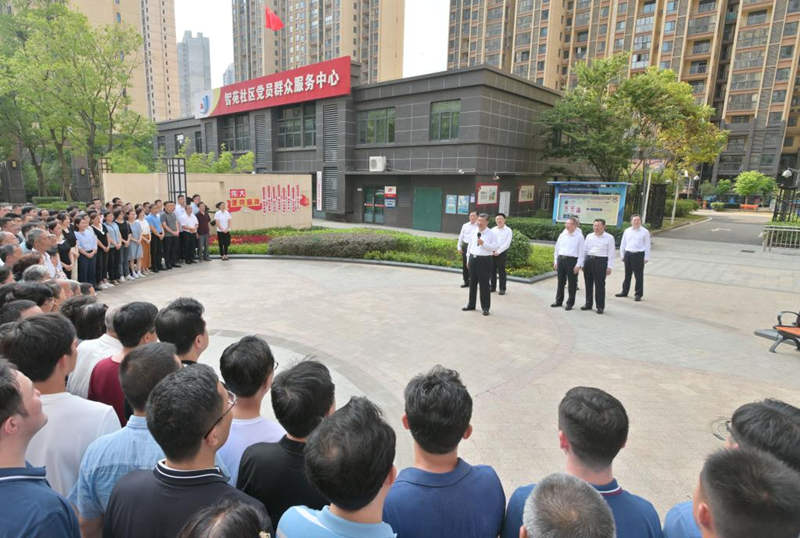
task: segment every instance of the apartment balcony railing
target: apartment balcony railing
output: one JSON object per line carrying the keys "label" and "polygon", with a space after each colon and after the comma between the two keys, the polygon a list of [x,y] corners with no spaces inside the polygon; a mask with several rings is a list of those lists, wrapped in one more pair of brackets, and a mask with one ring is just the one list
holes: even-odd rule
{"label": "apartment balcony railing", "polygon": [[704,24],[700,25],[696,24],[690,24],[688,28],[688,35],[694,35],[708,33],[714,31],[715,25],[713,24]]}
{"label": "apartment balcony railing", "polygon": [[708,71],[708,66],[706,65],[695,65],[690,67],[689,74],[704,74]]}

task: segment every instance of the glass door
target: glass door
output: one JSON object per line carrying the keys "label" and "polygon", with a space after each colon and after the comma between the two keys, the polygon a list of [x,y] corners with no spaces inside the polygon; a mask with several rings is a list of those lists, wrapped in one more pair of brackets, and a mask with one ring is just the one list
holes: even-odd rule
{"label": "glass door", "polygon": [[364,187],[364,200],[363,223],[371,223],[380,224],[384,223],[384,210],[385,206],[384,195],[384,189],[381,187]]}

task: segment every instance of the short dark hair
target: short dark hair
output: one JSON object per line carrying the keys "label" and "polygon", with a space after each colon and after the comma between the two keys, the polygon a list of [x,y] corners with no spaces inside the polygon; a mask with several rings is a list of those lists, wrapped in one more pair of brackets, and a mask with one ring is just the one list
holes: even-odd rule
{"label": "short dark hair", "polygon": [[228,389],[239,397],[251,397],[263,386],[269,376],[273,373],[275,360],[267,342],[258,336],[251,335],[244,337],[228,346],[223,352],[220,359],[220,371]]}
{"label": "short dark hair", "polygon": [[560,403],[558,412],[559,416],[558,425],[569,441],[573,452],[584,464],[593,469],[602,469],[608,467],[624,445],[627,439],[629,423],[625,409],[619,400],[601,389],[590,387],[574,387],[568,391]]}
{"label": "short dark hair", "polygon": [[606,222],[605,219],[600,218],[596,218],[595,220],[594,218],[594,222],[600,222],[604,227],[606,226]]}
{"label": "short dark hair", "polygon": [[641,218],[641,215],[637,213],[631,214],[630,219],[632,222],[633,218],[637,218],[635,217]]}
{"label": "short dark hair", "polygon": [[202,364],[198,364],[188,367],[184,367],[162,379],[152,390],[146,404],[147,426],[154,438],[169,459],[176,461],[184,461],[196,455],[204,437],[223,411],[223,403],[217,389],[218,377],[210,366]]}
{"label": "short dark hair", "polygon": [[383,420],[379,408],[364,397],[353,397],[347,404],[322,421],[309,437],[304,451],[306,475],[316,488],[336,506],[349,511],[359,510],[370,503],[378,493],[392,469],[395,455],[395,431]]}
{"label": "short dark hair", "polygon": [[0,266],[0,283],[6,281],[11,274],[11,268],[6,265],[2,265],[4,266]]}
{"label": "short dark hair", "polygon": [[91,283],[85,282],[80,284],[80,290],[81,294],[87,296],[91,296],[91,292],[94,288],[94,287]]}
{"label": "short dark hair", "polygon": [[506,218],[506,214],[502,212],[498,212],[495,218],[497,217],[501,217]]}
{"label": "short dark hair", "polygon": [[0,260],[5,262],[9,255],[13,254],[18,246],[14,244],[7,244],[0,246]]}
{"label": "short dark hair", "polygon": [[137,411],[145,411],[147,399],[152,390],[159,381],[168,375],[176,371],[181,367],[175,356],[175,346],[168,343],[154,342],[138,347],[125,355],[120,365],[119,374],[121,387],[126,399],[133,409]]}
{"label": "short dark hair", "polygon": [[156,332],[159,340],[175,344],[178,354],[183,355],[190,350],[196,337],[204,333],[206,326],[203,316],[204,308],[201,303],[192,298],[182,297],[173,301],[159,311],[155,321]]}
{"label": "short dark hair", "polygon": [[23,399],[15,372],[16,368],[13,363],[4,358],[0,357],[0,428],[5,423],[7,419],[16,414],[27,415],[27,411],[24,407]]}
{"label": "short dark hair", "polygon": [[113,319],[113,329],[123,346],[127,348],[132,348],[137,346],[145,335],[153,331],[155,320],[158,310],[156,306],[148,302],[131,302],[120,307],[115,313]]}
{"label": "short dark hair", "polygon": [[708,502],[717,536],[728,538],[770,537],[775,538],[796,538],[800,531],[800,474],[767,452],[747,449],[723,449],[708,457],[701,472],[700,479],[701,498]]}
{"label": "short dark hair", "polygon": [[54,294],[50,287],[43,283],[39,282],[20,282],[13,290],[14,297],[17,299],[27,299],[32,301],[41,307],[48,300],[54,298]]}
{"label": "short dark hair", "polygon": [[21,317],[21,313],[24,311],[37,306],[35,302],[25,299],[19,299],[21,300],[16,300],[5,303],[0,311],[0,324],[8,323],[18,321]]}
{"label": "short dark hair", "polygon": [[[235,536],[244,537],[258,537],[271,526],[265,518],[265,514],[253,504],[229,496],[224,498],[216,504],[204,508],[194,513],[186,522],[179,532],[176,538],[207,538]],[[264,537],[268,533],[264,532]]]}
{"label": "short dark hair", "polygon": [[280,373],[275,377],[271,390],[271,398],[273,410],[276,418],[283,428],[291,435],[298,438],[305,438],[315,429],[327,414],[334,402],[335,394],[335,386],[331,378],[328,368],[320,362],[312,360],[305,360],[296,364],[289,369]]}
{"label": "short dark hair", "polygon": [[474,210],[470,210],[469,212],[470,216],[472,214],[476,214],[474,215],[478,216],[478,211],[473,209]]}
{"label": "short dark hair", "polygon": [[94,302],[85,305],[79,309],[75,322],[75,328],[77,333],[77,337],[82,340],[89,340],[98,338],[105,333],[107,328],[105,321],[106,313],[108,309],[107,305],[98,302]]}
{"label": "short dark hair", "polygon": [[66,317],[75,325],[76,325],[80,310],[83,306],[97,302],[96,297],[91,296],[77,295],[67,299],[59,306],[59,312]]}
{"label": "short dark hair", "polygon": [[41,254],[23,254],[14,264],[12,270],[15,281],[21,281],[25,270],[29,267],[40,263]]}
{"label": "short dark hair", "polygon": [[489,219],[489,215],[487,213],[481,212],[483,213],[479,213],[478,216],[479,218],[483,218],[488,220]]}
{"label": "short dark hair", "polygon": [[747,403],[736,409],[731,420],[731,433],[734,439],[741,447],[759,449],[771,454],[800,473],[800,409],[782,401],[773,399],[766,399],[762,401]]}
{"label": "short dark hair", "polygon": [[11,325],[0,337],[0,353],[16,365],[22,373],[35,382],[45,381],[52,375],[58,362],[63,356],[72,353],[72,344],[75,338],[75,330],[69,320],[60,314],[49,313],[20,320]]}
{"label": "short dark hair", "polygon": [[435,454],[444,454],[455,450],[469,426],[472,412],[472,399],[456,371],[436,365],[427,373],[416,376],[407,385],[404,393],[406,413],[412,437],[424,451]]}

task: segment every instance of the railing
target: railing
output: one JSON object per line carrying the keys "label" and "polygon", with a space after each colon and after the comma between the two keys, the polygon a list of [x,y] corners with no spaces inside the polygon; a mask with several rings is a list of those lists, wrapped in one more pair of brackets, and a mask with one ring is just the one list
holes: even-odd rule
{"label": "railing", "polygon": [[762,251],[771,251],[772,247],[781,248],[800,248],[800,223],[796,226],[780,226],[766,225],[762,233]]}

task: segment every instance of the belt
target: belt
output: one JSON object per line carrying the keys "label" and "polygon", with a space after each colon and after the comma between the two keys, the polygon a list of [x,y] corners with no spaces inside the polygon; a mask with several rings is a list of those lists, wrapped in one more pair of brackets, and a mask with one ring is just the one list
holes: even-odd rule
{"label": "belt", "polygon": [[589,258],[598,259],[603,259],[607,260],[609,258],[606,256],[600,256],[588,255],[585,257]]}
{"label": "belt", "polygon": [[469,254],[470,258],[478,258],[482,257],[487,258],[492,256],[491,254],[485,255],[479,255]]}
{"label": "belt", "polygon": [[576,259],[577,261],[577,257],[575,256],[573,256],[559,255],[558,258],[563,258]]}

